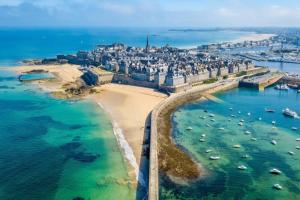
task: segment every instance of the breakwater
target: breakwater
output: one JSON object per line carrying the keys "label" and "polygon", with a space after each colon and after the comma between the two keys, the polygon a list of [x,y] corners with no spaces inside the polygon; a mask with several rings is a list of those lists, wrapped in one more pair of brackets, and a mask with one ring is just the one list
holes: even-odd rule
{"label": "breakwater", "polygon": [[[166,99],[156,106],[151,115],[151,125],[150,148],[150,155],[149,178],[149,189],[148,200],[159,200],[159,159],[162,157],[158,155],[165,152],[160,150],[160,145],[162,145],[158,143],[158,138],[160,138],[160,134],[164,134],[169,138],[171,138],[169,129],[167,132],[161,132],[160,126],[163,124],[163,114],[170,113],[170,111],[175,110],[179,106],[190,102],[199,100],[207,93],[213,93],[232,89],[238,86],[238,80],[228,80],[212,84],[199,86],[185,92],[178,93],[173,95]],[[188,160],[188,163],[193,162],[189,156],[185,153],[181,151],[184,158]],[[176,149],[176,145],[173,142],[172,147]],[[185,169],[177,169],[177,172],[183,170]],[[169,117],[165,120],[170,120],[170,114]],[[185,167],[185,165],[180,165],[180,167]],[[196,167],[197,163],[193,163]],[[183,174],[188,176],[191,174]],[[171,140],[165,140],[171,142]],[[173,160],[178,160],[177,158]]]}

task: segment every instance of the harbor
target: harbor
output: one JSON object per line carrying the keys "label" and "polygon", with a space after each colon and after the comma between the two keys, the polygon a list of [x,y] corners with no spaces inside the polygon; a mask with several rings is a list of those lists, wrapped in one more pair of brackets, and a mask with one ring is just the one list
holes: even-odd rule
{"label": "harbor", "polygon": [[259,76],[255,76],[247,78],[242,79],[239,84],[240,87],[244,87],[253,88],[260,90],[264,90],[265,88],[270,86],[276,83],[282,79],[285,75],[284,73],[276,72],[275,73],[269,72],[269,73]]}

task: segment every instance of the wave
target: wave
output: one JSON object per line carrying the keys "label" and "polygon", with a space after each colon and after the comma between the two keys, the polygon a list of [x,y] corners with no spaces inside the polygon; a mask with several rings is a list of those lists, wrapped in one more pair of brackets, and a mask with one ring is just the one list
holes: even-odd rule
{"label": "wave", "polygon": [[[146,187],[146,185],[143,173],[139,170],[139,166],[138,165],[132,149],[129,144],[125,138],[124,133],[123,135],[123,130],[121,129],[116,121],[112,119],[112,116],[111,119],[113,127],[113,131],[116,138],[123,152],[125,157],[134,169],[136,177],[136,179],[139,183],[141,186]],[[104,110],[110,114],[99,101],[96,103]]]}

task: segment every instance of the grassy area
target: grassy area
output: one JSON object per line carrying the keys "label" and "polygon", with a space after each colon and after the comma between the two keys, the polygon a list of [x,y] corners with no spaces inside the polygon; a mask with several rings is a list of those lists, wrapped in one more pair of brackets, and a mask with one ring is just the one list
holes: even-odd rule
{"label": "grassy area", "polygon": [[243,71],[238,73],[237,72],[236,77],[239,77],[247,75],[247,72],[245,71]]}
{"label": "grassy area", "polygon": [[219,80],[216,78],[213,78],[203,81],[204,84],[209,84],[217,82]]}

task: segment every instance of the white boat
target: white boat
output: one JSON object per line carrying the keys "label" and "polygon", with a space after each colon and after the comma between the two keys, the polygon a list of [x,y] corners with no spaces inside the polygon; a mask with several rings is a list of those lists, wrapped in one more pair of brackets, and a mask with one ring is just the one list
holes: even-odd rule
{"label": "white boat", "polygon": [[244,119],[241,119],[240,122],[244,122]]}
{"label": "white boat", "polygon": [[277,145],[277,143],[274,139],[273,141],[272,139],[271,144],[276,145]]}
{"label": "white boat", "polygon": [[251,132],[249,131],[245,131],[246,136],[247,135],[251,134]]}
{"label": "white boat", "polygon": [[275,88],[277,90],[289,90],[289,87],[285,84],[281,85],[276,85]]}
{"label": "white boat", "polygon": [[300,138],[297,138],[296,141],[300,141]]}
{"label": "white boat", "polygon": [[300,90],[296,91],[299,93],[300,93]]}
{"label": "white boat", "polygon": [[273,188],[277,190],[282,190],[282,186],[279,184],[275,184],[274,183]]}
{"label": "white boat", "polygon": [[221,127],[217,130],[225,130],[225,128]]}
{"label": "white boat", "polygon": [[241,122],[237,124],[240,126],[243,126],[243,123]]}
{"label": "white boat", "polygon": [[237,144],[232,146],[235,148],[241,148],[241,145]]}
{"label": "white boat", "polygon": [[187,126],[186,130],[190,131],[194,129],[192,127],[188,127]]}
{"label": "white boat", "polygon": [[212,160],[219,160],[220,158],[220,156],[210,156],[209,159]]}
{"label": "white boat", "polygon": [[204,116],[199,117],[202,119],[206,119],[206,117]]}
{"label": "white boat", "polygon": [[238,111],[238,114],[241,114],[241,111]]}
{"label": "white boat", "polygon": [[296,127],[291,127],[292,130],[297,131],[299,129]]}
{"label": "white boat", "polygon": [[276,111],[272,109],[265,108],[265,111],[270,113],[274,113]]}
{"label": "white boat", "polygon": [[212,123],[213,122],[217,121],[215,119],[211,119]]}
{"label": "white boat", "polygon": [[211,127],[211,125],[207,124],[206,123],[206,127]]}
{"label": "white boat", "polygon": [[233,108],[229,108],[229,110],[233,110]]}
{"label": "white boat", "polygon": [[209,114],[210,117],[214,117],[216,115],[212,114]]}
{"label": "white boat", "polygon": [[198,141],[203,142],[205,142],[205,140],[206,139],[202,138]]}
{"label": "white boat", "polygon": [[260,117],[257,119],[260,121],[263,119]]}
{"label": "white boat", "polygon": [[204,137],[202,138],[206,137],[206,134],[202,134],[201,137]]}
{"label": "white boat", "polygon": [[271,174],[280,175],[282,172],[279,170],[275,168],[274,168],[269,171]]}
{"label": "white boat", "polygon": [[276,123],[276,121],[272,121],[272,124],[275,125]]}
{"label": "white boat", "polygon": [[213,151],[210,149],[208,149],[204,152],[209,153]]}
{"label": "white boat", "polygon": [[235,115],[231,115],[231,117],[235,117]]}
{"label": "white boat", "polygon": [[250,112],[246,114],[249,116],[252,114]]}
{"label": "white boat", "polygon": [[283,115],[287,116],[288,117],[297,118],[298,116],[298,114],[294,111],[293,111],[288,108],[287,107],[284,111],[283,109]]}
{"label": "white boat", "polygon": [[237,168],[241,170],[246,170],[248,168],[244,165],[239,165]]}
{"label": "white boat", "polygon": [[300,146],[296,146],[296,149],[300,150]]}
{"label": "white boat", "polygon": [[292,151],[289,151],[288,153],[289,155],[293,155],[296,154]]}
{"label": "white boat", "polygon": [[257,141],[257,138],[251,138],[252,141]]}

